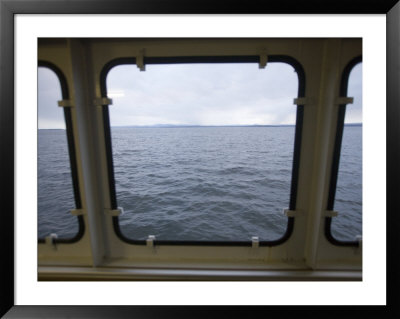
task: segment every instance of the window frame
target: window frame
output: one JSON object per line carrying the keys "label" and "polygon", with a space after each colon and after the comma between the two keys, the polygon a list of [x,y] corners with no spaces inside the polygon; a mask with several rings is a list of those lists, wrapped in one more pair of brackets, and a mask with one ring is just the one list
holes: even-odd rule
{"label": "window frame", "polygon": [[[327,205],[327,211],[332,211],[334,208],[339,168],[341,150],[346,108],[347,104],[340,104],[338,110],[338,114],[336,126],[336,133],[334,145],[333,158],[331,169],[331,176],[329,186]],[[362,57],[361,55],[350,60],[343,70],[340,83],[339,94],[340,97],[347,97],[349,77],[351,72],[356,65],[362,62]],[[332,217],[328,216],[325,219],[325,226],[324,231],[326,239],[332,244],[336,246],[359,247],[361,242],[355,240],[353,241],[346,241],[335,238],[332,233]]]}
{"label": "window frame", "polygon": [[[168,64],[190,64],[209,63],[260,63],[260,56],[256,55],[247,55],[243,56],[184,56],[162,57],[143,57],[143,65]],[[302,136],[304,105],[297,105],[292,168],[292,174],[290,191],[289,210],[296,210],[297,193],[300,161],[300,153]],[[107,165],[108,185],[111,207],[113,210],[118,209],[115,182],[112,148],[111,132],[108,105],[102,105],[103,124],[104,132]],[[233,246],[238,247],[243,246],[252,247],[252,241],[207,241],[159,240],[155,239],[153,245],[188,246]],[[301,64],[295,58],[285,55],[268,55],[268,63],[278,62],[290,64],[294,69],[298,76],[298,98],[305,97],[305,73]],[[100,75],[100,90],[102,98],[107,98],[107,90],[106,81],[108,73],[113,67],[126,64],[136,64],[136,57],[120,57],[112,60],[105,64],[101,70]],[[276,246],[282,244],[288,240],[293,232],[294,224],[294,217],[288,217],[287,227],[283,236],[275,240],[263,241],[259,241],[259,246]],[[123,242],[134,245],[146,245],[146,240],[139,240],[131,239],[123,235],[120,229],[118,216],[113,216],[112,221],[114,233]]]}
{"label": "window frame", "polygon": [[[74,136],[72,124],[72,118],[70,106],[63,107],[64,118],[66,126],[66,130],[68,149],[72,183],[75,205],[75,209],[82,209],[82,204],[77,167],[77,163],[76,150],[74,140]],[[44,67],[54,72],[58,79],[61,87],[62,99],[66,100],[70,99],[68,86],[66,78],[63,72],[54,64],[50,62],[42,60],[38,60],[38,67]],[[78,242],[84,236],[85,228],[84,219],[82,215],[77,215],[78,227],[78,231],[75,236],[68,238],[53,238],[53,244],[72,244]],[[47,239],[38,237],[38,244],[45,244]]]}

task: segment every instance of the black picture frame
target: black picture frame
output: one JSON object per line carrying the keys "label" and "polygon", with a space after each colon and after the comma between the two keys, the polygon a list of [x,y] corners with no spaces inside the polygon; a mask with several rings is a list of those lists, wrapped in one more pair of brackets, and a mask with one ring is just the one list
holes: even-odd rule
{"label": "black picture frame", "polygon": [[[375,318],[391,318],[400,317],[398,291],[399,283],[399,251],[397,245],[399,241],[397,205],[399,173],[397,165],[400,161],[399,154],[400,120],[399,107],[400,86],[399,75],[400,39],[399,30],[400,3],[396,0],[329,0],[313,1],[287,0],[258,2],[249,0],[242,3],[227,1],[178,1],[144,0],[129,1],[119,0],[55,0],[51,1],[29,0],[0,0],[0,173],[2,206],[0,210],[1,221],[0,226],[1,254],[0,261],[0,315],[6,318],[131,318],[158,318],[183,316],[192,318],[197,317],[205,317],[214,314],[224,318],[232,309],[236,316],[242,317],[255,310],[267,313],[269,317],[285,317],[290,314],[299,317],[322,316],[351,318],[368,314]],[[349,307],[345,306],[307,307],[292,306],[288,307],[239,307],[227,309],[223,307],[117,306],[15,306],[14,273],[14,131],[14,18],[16,14],[117,14],[122,13],[149,14],[281,14],[386,14],[387,22],[387,106],[386,110],[387,132],[387,204],[387,305],[371,307],[365,306]]]}

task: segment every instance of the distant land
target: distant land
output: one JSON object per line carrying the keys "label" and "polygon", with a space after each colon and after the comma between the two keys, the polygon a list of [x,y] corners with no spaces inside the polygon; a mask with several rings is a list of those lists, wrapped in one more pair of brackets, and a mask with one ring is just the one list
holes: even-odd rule
{"label": "distant land", "polygon": [[64,131],[67,129],[63,128],[38,128],[38,130],[54,130],[52,131],[56,130],[60,131]]}
{"label": "distant land", "polygon": [[345,126],[362,126],[362,123],[345,123]]}
{"label": "distant land", "polygon": [[[115,128],[182,128],[205,127],[292,127],[296,125],[294,124],[287,124],[265,125],[260,125],[256,124],[250,125],[202,125],[180,124],[155,124],[153,125],[136,125],[114,126],[111,127]],[[346,123],[345,126],[362,126],[362,123]],[[45,128],[41,129],[38,130],[64,130],[66,129]]]}
{"label": "distant land", "polygon": [[237,124],[229,125],[206,125],[184,124],[155,124],[153,125],[137,125],[117,126],[113,126],[111,127],[120,128],[131,128],[129,127],[136,128],[183,128],[204,127],[268,127],[289,126],[295,126],[294,124],[290,124],[286,125],[285,124],[273,125],[259,125],[255,124],[251,125],[241,125]]}
{"label": "distant land", "polygon": [[[238,125],[240,124],[232,125],[204,125],[184,124],[156,124],[152,125],[133,125],[117,126],[113,126],[111,127],[120,128],[182,128],[189,127],[187,128],[196,127],[292,127],[296,125],[294,124],[286,124],[264,125],[259,124],[245,125]],[[346,123],[345,126],[362,126],[362,123]]]}

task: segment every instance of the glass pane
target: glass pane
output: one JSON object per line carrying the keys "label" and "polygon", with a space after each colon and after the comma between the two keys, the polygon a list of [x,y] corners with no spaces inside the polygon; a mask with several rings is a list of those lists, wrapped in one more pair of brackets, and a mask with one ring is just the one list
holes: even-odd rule
{"label": "glass pane", "polygon": [[296,112],[293,100],[297,95],[298,79],[293,67],[282,63],[271,63],[264,69],[259,69],[257,64],[200,64],[146,65],[146,72],[140,72],[135,65],[113,67],[107,78],[107,91],[114,103],[109,107],[116,189],[118,205],[124,208],[125,214],[119,217],[121,231],[127,238],[142,240],[154,234],[158,240],[248,241],[253,236],[258,236],[260,240],[275,240],[282,237],[287,227],[287,217],[281,213],[289,204]]}
{"label": "glass pane", "polygon": [[348,85],[348,97],[354,97],[354,103],[346,106],[345,123],[343,135],[339,167],[334,209],[339,213],[337,217],[333,218],[331,228],[332,234],[336,239],[344,241],[355,241],[357,235],[362,235],[362,63],[355,65],[350,74]]}
{"label": "glass pane", "polygon": [[41,238],[45,237],[52,233],[56,233],[59,238],[72,238],[78,233],[78,222],[76,217],[70,214],[70,210],[75,208],[73,193],[72,183],[64,116],[62,108],[57,106],[57,101],[62,99],[60,83],[58,78],[54,72],[48,68],[40,67],[38,71],[38,237]]}

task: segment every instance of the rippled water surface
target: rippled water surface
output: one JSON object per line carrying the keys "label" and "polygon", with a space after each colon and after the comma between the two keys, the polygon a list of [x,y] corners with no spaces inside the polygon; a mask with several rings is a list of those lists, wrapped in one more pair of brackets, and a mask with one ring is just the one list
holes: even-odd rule
{"label": "rippled water surface", "polygon": [[343,138],[340,161],[334,209],[338,212],[338,216],[332,219],[332,233],[335,238],[343,240],[355,240],[355,236],[362,234],[362,127],[358,126],[345,126],[343,134]]}
{"label": "rippled water surface", "polygon": [[286,228],[287,220],[282,214],[282,208],[288,208],[294,135],[294,127],[196,127],[192,128],[113,128],[113,142],[118,205],[124,208],[125,213],[120,220],[121,230],[125,236],[136,239],[143,239],[151,234],[160,239],[183,240],[250,240],[252,236],[259,236],[261,240],[276,239],[282,236]]}
{"label": "rippled water surface", "polygon": [[66,134],[65,130],[39,130],[38,135],[38,235],[40,238],[47,236],[51,233],[56,233],[61,237],[73,237],[78,231],[78,227],[77,218],[69,213],[75,208],[69,159]]}
{"label": "rippled water surface", "polygon": [[[283,127],[189,127],[167,128],[112,128],[113,153],[118,206],[124,207],[125,214],[120,217],[120,226],[123,234],[132,239],[144,239],[149,235],[155,235],[158,240],[248,240],[253,236],[257,236],[262,240],[272,240],[280,238],[286,230],[287,219],[281,212],[289,203],[294,137],[294,126]],[[65,130],[39,130],[38,185],[39,238],[54,232],[61,237],[72,237],[78,230],[76,218],[69,213],[74,204],[65,134]],[[361,233],[361,212],[362,208],[361,187],[361,127],[346,127],[344,137],[335,207],[341,214],[332,222],[332,230],[335,237],[344,240],[354,240],[354,236]]]}

